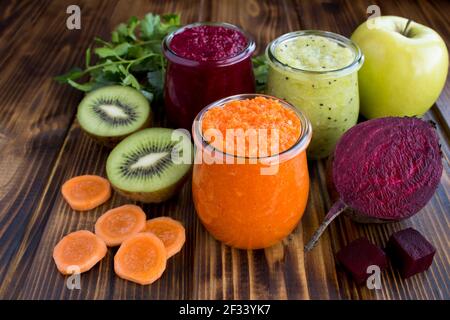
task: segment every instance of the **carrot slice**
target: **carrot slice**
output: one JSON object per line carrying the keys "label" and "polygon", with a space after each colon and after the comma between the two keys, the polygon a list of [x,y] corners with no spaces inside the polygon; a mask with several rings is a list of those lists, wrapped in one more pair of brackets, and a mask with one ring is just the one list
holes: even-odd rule
{"label": "carrot slice", "polygon": [[111,187],[108,180],[99,176],[93,175],[82,175],[70,179],[63,184],[61,191],[64,198],[68,203],[72,209],[80,211],[86,211],[94,208],[106,202],[111,197]]}
{"label": "carrot slice", "polygon": [[185,242],[185,229],[181,223],[169,217],[158,217],[147,221],[143,232],[149,232],[154,233],[157,237],[161,239],[167,251],[167,258],[170,258],[181,250]]}
{"label": "carrot slice", "polygon": [[157,236],[151,233],[138,233],[125,240],[121,245],[114,258],[114,269],[116,274],[123,279],[135,282],[142,285],[150,284],[160,278],[166,268],[167,254],[163,243]]}
{"label": "carrot slice", "polygon": [[124,205],[110,210],[109,210],[98,219],[95,225],[95,234],[97,235],[105,241],[106,245],[111,247],[120,245],[125,239],[139,232],[145,228],[146,216],[143,210],[139,206],[133,205]]}
{"label": "carrot slice", "polygon": [[84,272],[89,270],[102,259],[106,256],[107,248],[104,241],[91,232],[86,230],[81,230],[69,234],[62,238],[55,247],[53,251],[53,258],[59,271],[63,274],[71,274],[75,271]]}

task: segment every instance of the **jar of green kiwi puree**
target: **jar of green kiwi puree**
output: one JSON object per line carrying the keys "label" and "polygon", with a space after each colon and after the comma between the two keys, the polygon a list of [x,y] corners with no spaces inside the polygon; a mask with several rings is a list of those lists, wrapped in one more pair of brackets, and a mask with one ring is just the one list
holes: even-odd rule
{"label": "jar of green kiwi puree", "polygon": [[266,50],[266,55],[269,62],[267,93],[289,102],[304,112],[312,124],[313,136],[308,151],[309,157],[317,159],[326,157],[332,152],[337,142],[344,132],[357,123],[359,109],[359,100],[357,72],[363,64],[364,58],[358,46],[349,39],[340,35],[323,31],[308,30],[284,34],[270,43]]}

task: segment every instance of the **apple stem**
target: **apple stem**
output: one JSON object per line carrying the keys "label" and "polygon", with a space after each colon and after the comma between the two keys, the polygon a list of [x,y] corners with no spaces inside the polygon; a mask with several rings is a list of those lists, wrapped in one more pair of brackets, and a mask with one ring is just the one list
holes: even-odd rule
{"label": "apple stem", "polygon": [[409,18],[402,33],[402,35],[405,35],[403,36],[408,37],[408,31],[409,33],[408,27],[409,29],[410,23],[413,21],[410,19]]}

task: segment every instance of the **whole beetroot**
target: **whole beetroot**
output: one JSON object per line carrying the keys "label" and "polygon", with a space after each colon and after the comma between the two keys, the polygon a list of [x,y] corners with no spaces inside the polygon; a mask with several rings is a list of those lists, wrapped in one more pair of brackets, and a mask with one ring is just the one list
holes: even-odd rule
{"label": "whole beetroot", "polygon": [[443,168],[438,136],[433,124],[417,118],[388,117],[370,120],[359,124],[353,127],[344,134],[336,146],[332,159],[331,170],[332,185],[339,198],[330,209],[321,225],[305,248],[308,251],[312,249],[329,223],[341,213],[345,211],[355,220],[359,222],[383,222],[396,221],[407,218],[415,214],[426,205],[434,193],[439,183]]}

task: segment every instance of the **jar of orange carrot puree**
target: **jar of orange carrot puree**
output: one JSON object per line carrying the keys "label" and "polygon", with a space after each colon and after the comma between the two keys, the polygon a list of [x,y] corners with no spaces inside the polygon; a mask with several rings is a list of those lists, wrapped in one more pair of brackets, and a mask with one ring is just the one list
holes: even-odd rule
{"label": "jar of orange carrot puree", "polygon": [[195,145],[195,159],[192,184],[194,203],[199,217],[206,229],[217,239],[230,246],[245,249],[255,249],[268,247],[281,240],[293,231],[303,214],[306,206],[309,189],[309,177],[305,150],[311,140],[312,130],[309,120],[296,108],[284,101],[270,96],[254,94],[245,94],[228,97],[213,103],[202,110],[197,116],[192,129]]}

